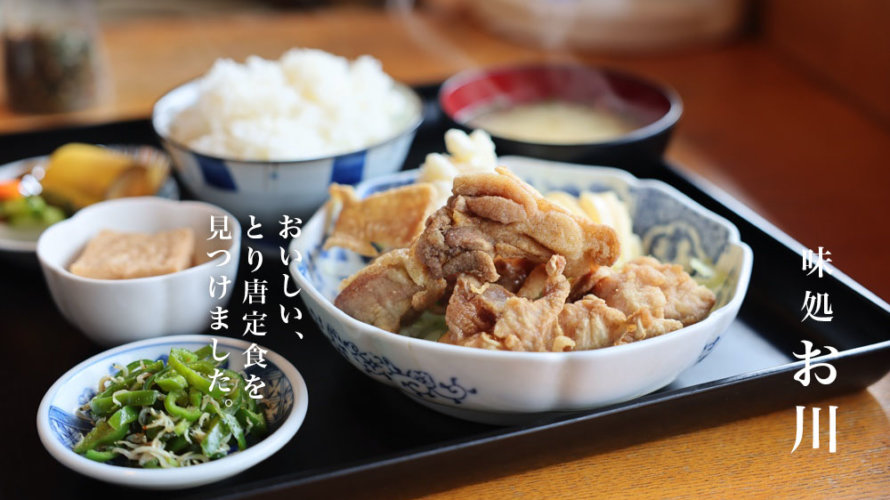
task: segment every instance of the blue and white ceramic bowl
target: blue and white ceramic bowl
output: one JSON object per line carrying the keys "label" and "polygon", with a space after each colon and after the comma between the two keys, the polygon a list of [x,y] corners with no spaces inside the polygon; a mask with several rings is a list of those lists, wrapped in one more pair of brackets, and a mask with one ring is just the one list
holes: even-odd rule
{"label": "blue and white ceramic bowl", "polygon": [[[344,249],[323,250],[325,215],[322,209],[303,228],[301,237],[292,241],[291,248],[300,252],[303,260],[291,262],[291,273],[304,291],[302,295],[312,317],[335,348],[355,367],[378,381],[394,386],[419,402],[444,413],[467,419],[495,423],[520,422],[530,414],[588,409],[628,400],[654,391],[671,383],[681,372],[706,357],[737,314],[747,289],[752,265],[752,253],[731,223],[708,211],[672,187],[655,180],[640,180],[621,170],[555,163],[518,157],[502,157],[500,162],[543,192],[560,189],[568,192],[612,190],[630,206],[635,232],[642,237],[643,251],[665,261],[687,264],[692,257],[713,263],[717,273],[726,277],[716,291],[717,305],[707,319],[669,334],[629,344],[595,350],[560,353],[532,353],[493,351],[449,345],[394,334],[353,319],[333,305],[341,280],[363,267],[366,261]],[[361,184],[357,189],[360,196],[412,182],[417,172],[407,172]]]}
{"label": "blue and white ceramic bowl", "polygon": [[199,80],[193,80],[174,89],[159,99],[154,107],[152,121],[154,129],[171,157],[180,179],[199,199],[218,205],[232,212],[244,222],[253,214],[259,221],[273,223],[285,214],[295,217],[308,217],[326,200],[330,183],[355,184],[363,180],[395,172],[401,169],[416,131],[422,119],[422,107],[420,99],[414,91],[402,84],[395,87],[406,96],[411,108],[406,111],[405,126],[398,134],[386,140],[363,149],[333,156],[289,161],[252,161],[229,159],[199,153],[171,138],[170,131],[174,119],[184,109],[197,100]]}
{"label": "blue and white ceramic bowl", "polygon": [[[125,365],[137,359],[166,359],[172,346],[195,350],[212,342],[212,336],[189,335],[157,338],[123,345],[92,357],[74,367],[57,380],[47,392],[38,408],[37,425],[40,439],[50,454],[66,466],[82,474],[107,482],[133,487],[152,489],[172,489],[196,486],[220,480],[248,469],[276,452],[292,438],[303,422],[308,406],[308,392],[303,378],[293,365],[281,356],[271,351],[264,354],[267,367],[253,366],[246,372],[256,374],[265,385],[261,390],[270,433],[264,439],[242,451],[234,451],[224,458],[193,466],[171,469],[140,469],[95,462],[75,453],[72,449],[81,436],[91,429],[91,423],[75,416],[75,411],[94,396],[98,382],[104,376],[116,373],[115,364]],[[229,353],[228,368],[244,373],[244,351],[250,347],[251,343],[236,339],[217,337],[217,354]]]}

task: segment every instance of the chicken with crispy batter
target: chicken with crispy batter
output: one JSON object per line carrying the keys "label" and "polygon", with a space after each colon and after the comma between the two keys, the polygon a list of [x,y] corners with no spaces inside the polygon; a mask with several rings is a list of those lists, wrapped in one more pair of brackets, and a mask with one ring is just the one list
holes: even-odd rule
{"label": "chicken with crispy batter", "polygon": [[601,266],[595,274],[597,278],[592,290],[595,295],[602,298],[610,305],[629,315],[643,309],[651,310],[654,316],[676,321],[685,326],[700,321],[706,317],[715,302],[715,295],[707,288],[698,284],[683,270],[682,266],[674,264],[663,264],[653,257],[640,257],[629,262],[619,270]]}
{"label": "chicken with crispy batter", "polygon": [[[651,257],[640,257],[629,262],[619,270],[603,266],[578,280],[572,290],[572,296],[585,295],[580,300],[567,302],[560,324],[566,329],[578,331],[578,327],[569,325],[582,325],[580,337],[600,340],[586,346],[590,348],[628,343],[664,334],[698,322],[705,318],[715,303],[715,296],[709,289],[696,283],[679,265],[663,264]],[[623,326],[619,320],[619,313],[625,317]],[[586,319],[583,309],[589,310]],[[579,336],[569,334],[573,339]]]}
{"label": "chicken with crispy batter", "polygon": [[[424,311],[444,307],[447,330],[441,342],[480,348],[520,351],[561,351],[594,349],[637,341],[668,333],[704,319],[715,303],[714,293],[694,281],[679,265],[663,264],[651,257],[634,258],[619,268],[611,267],[621,252],[615,231],[551,202],[506,169],[498,168],[495,172],[471,173],[454,178],[452,194],[446,205],[427,216],[421,232],[417,215],[428,209],[429,187],[414,190],[401,188],[359,200],[349,190],[335,191],[345,207],[327,246],[343,246],[371,256],[370,241],[387,241],[394,249],[380,256],[344,282],[334,304],[352,317],[394,333]],[[412,217],[396,229],[394,221],[384,225],[366,224],[386,219],[383,212],[403,212],[392,205],[407,206]]]}
{"label": "chicken with crispy batter", "polygon": [[407,249],[391,252],[377,259],[348,280],[335,300],[335,305],[357,319],[396,333],[405,318],[410,318],[439,300],[460,275],[472,276],[481,283],[492,283],[500,279],[495,260],[500,259],[524,259],[534,264],[547,262],[554,255],[561,255],[565,261],[563,273],[568,280],[583,275],[596,265],[611,265],[618,256],[618,240],[612,229],[577,216],[546,200],[534,189],[505,169],[499,168],[496,173],[469,174],[455,178],[453,193],[446,206],[431,215],[424,230]]}
{"label": "chicken with crispy batter", "polygon": [[558,326],[559,316],[570,290],[568,281],[563,274],[566,261],[562,256],[554,255],[548,262],[537,267],[532,274],[540,274],[540,278],[530,289],[522,288],[518,295],[495,283],[481,283],[476,278],[466,275],[459,277],[446,310],[446,321],[449,331],[440,341],[459,345],[517,351],[562,351],[574,347],[574,342],[562,334]]}
{"label": "chicken with crispy batter", "polygon": [[522,258],[537,264],[548,261],[553,254],[562,255],[566,260],[565,277],[572,279],[589,271],[593,265],[611,265],[617,257],[619,249],[617,237],[611,228],[572,214],[561,207],[546,200],[533,188],[504,168],[498,168],[496,173],[473,174],[457,177],[454,182],[453,194],[444,210],[439,210],[427,222],[427,227],[412,247],[427,269],[436,277],[452,277],[461,272],[468,272],[485,281],[493,281],[485,277],[497,273],[494,261],[495,257],[506,259]]}
{"label": "chicken with crispy batter", "polygon": [[464,275],[459,277],[446,310],[446,322],[450,330],[441,340],[446,343],[500,350],[535,351],[587,350],[633,342],[661,335],[698,321],[706,315],[713,303],[713,294],[706,288],[697,284],[678,266],[661,264],[653,258],[641,258],[631,262],[620,272],[605,268],[594,274],[597,278],[592,288],[601,290],[606,299],[591,293],[576,301],[566,302],[570,289],[568,281],[561,273],[566,261],[558,255],[530,272],[520,288],[514,292],[496,283],[480,283],[477,279]]}

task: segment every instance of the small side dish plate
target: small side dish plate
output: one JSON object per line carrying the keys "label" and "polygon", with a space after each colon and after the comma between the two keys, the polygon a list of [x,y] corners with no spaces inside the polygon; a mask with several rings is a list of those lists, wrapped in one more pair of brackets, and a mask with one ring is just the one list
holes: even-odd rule
{"label": "small side dish plate", "polygon": [[[9,257],[31,257],[36,251],[37,241],[44,229],[18,229],[0,221],[0,254]],[[34,168],[46,164],[49,159],[49,155],[27,158],[0,165],[0,181],[10,180],[30,171]],[[177,183],[172,177],[168,177],[157,193],[158,197],[175,200],[181,198]],[[134,156],[155,155],[164,155],[160,150],[147,146],[110,146]]]}
{"label": "small side dish plate", "polygon": [[[91,423],[75,415],[76,410],[91,399],[101,378],[116,372],[115,364],[125,365],[137,359],[165,359],[173,346],[194,350],[211,343],[213,337],[202,335],[188,335],[157,338],[123,345],[96,355],[82,362],[64,374],[51,386],[42,400],[37,413],[37,426],[40,439],[48,452],[62,464],[77,472],[102,481],[133,487],[152,489],[176,489],[197,486],[217,481],[244,471],[272,455],[290,441],[302,424],[308,408],[308,394],[304,380],[295,367],[283,357],[271,351],[264,353],[266,368],[250,368],[265,384],[263,388],[263,402],[270,432],[264,439],[242,451],[205,463],[188,467],[167,469],[140,469],[95,462],[76,453],[72,449],[81,435],[89,431]],[[239,372],[243,370],[244,353],[252,344],[238,339],[216,337],[218,341],[216,351],[218,355],[229,353],[229,368]]]}
{"label": "small side dish plate", "polygon": [[[108,200],[88,206],[67,219],[51,226],[44,231],[37,244],[37,257],[53,300],[65,318],[92,340],[100,345],[111,346],[166,335],[195,334],[206,330],[211,320],[208,311],[225,306],[231,296],[221,297],[207,293],[208,280],[224,278],[234,282],[240,261],[220,254],[220,249],[233,257],[239,254],[241,246],[241,226],[232,214],[218,207],[199,201],[175,201],[148,196]],[[131,279],[96,279],[75,275],[70,269],[71,264],[94,237],[103,230],[151,234],[188,227],[195,236],[193,265],[177,272]],[[214,217],[229,222],[229,239],[212,238],[211,221]]]}
{"label": "small side dish plate", "polygon": [[[33,254],[36,250],[36,243],[42,231],[37,229],[17,229],[4,222],[0,222],[0,252],[9,253],[24,253]],[[0,181],[11,180],[45,163],[48,157],[42,156],[19,160],[0,166]]]}

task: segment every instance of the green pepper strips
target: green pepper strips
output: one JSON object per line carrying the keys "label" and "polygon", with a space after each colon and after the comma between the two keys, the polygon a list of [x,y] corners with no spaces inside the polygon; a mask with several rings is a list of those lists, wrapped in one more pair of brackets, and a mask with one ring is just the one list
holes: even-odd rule
{"label": "green pepper strips", "polygon": [[124,406],[112,415],[108,420],[108,424],[113,428],[117,430],[128,425],[136,420],[139,414],[133,406]]}
{"label": "green pepper strips", "polygon": [[198,408],[184,408],[177,405],[176,401],[181,398],[185,398],[185,394],[182,390],[177,390],[166,395],[164,402],[164,406],[171,416],[184,419],[190,422],[197,421],[203,412]]}
{"label": "green pepper strips", "polygon": [[246,440],[244,431],[234,414],[224,412],[220,416],[230,430],[233,436],[235,437],[239,450],[244,450],[246,447]]}
{"label": "green pepper strips", "polygon": [[174,428],[174,433],[178,436],[183,436],[190,427],[191,423],[188,419],[183,419],[178,422]]}
{"label": "green pepper strips", "polygon": [[[239,450],[246,449],[250,441],[269,432],[264,416],[245,389],[245,378],[235,371],[220,368],[221,363],[212,357],[213,349],[208,345],[193,352],[186,349],[172,348],[167,362],[144,359],[131,362],[119,370],[111,383],[90,401],[89,407],[94,418],[98,418],[94,428],[76,445],[74,451],[94,461],[105,462],[126,458],[114,450],[119,441],[125,440],[136,443],[157,440],[163,449],[173,454],[162,461],[139,453],[145,468],[187,465],[176,455],[196,453],[213,459],[225,456],[234,442]],[[214,378],[228,387],[224,390],[213,382]]]}
{"label": "green pepper strips", "polygon": [[[127,367],[128,374],[121,382],[114,382],[107,387],[95,397],[102,397],[109,396],[120,390],[130,388],[136,381],[139,376],[145,373],[152,373],[153,375],[165,367],[162,361],[139,360],[141,361],[130,363]],[[124,370],[120,370],[116,376],[117,377],[123,376]]]}
{"label": "green pepper strips", "polygon": [[176,453],[186,448],[191,445],[188,440],[181,436],[177,436],[168,442],[166,447],[170,452]]}
{"label": "green pepper strips", "polygon": [[236,413],[240,423],[245,426],[248,426],[248,421],[250,422],[252,429],[257,431],[261,435],[267,433],[267,425],[263,414],[254,412],[246,408],[240,408]]}
{"label": "green pepper strips", "polygon": [[201,443],[202,452],[209,457],[215,457],[226,454],[227,449],[226,444],[231,436],[231,432],[221,418],[218,416],[211,421],[209,430]]}
{"label": "green pepper strips", "polygon": [[203,398],[201,392],[193,388],[189,388],[189,402],[191,406],[199,407],[201,406],[201,402]]}
{"label": "green pepper strips", "polygon": [[206,375],[212,375],[217,367],[217,364],[209,360],[198,360],[191,362],[187,363],[187,366],[197,372]]}
{"label": "green pepper strips", "polygon": [[96,397],[90,403],[91,410],[94,415],[105,416],[120,407],[128,405],[139,406],[151,406],[157,401],[159,394],[156,390],[138,390],[136,391],[124,391],[105,397]]}
{"label": "green pepper strips", "polygon": [[92,449],[88,449],[84,454],[86,458],[102,463],[106,462],[114,458],[118,453],[111,451],[99,451]]}
{"label": "green pepper strips", "polygon": [[[100,420],[94,428],[75,446],[74,450],[76,453],[83,454],[100,446],[108,444],[112,444],[123,439],[127,435],[129,427],[128,424],[136,420],[135,413],[123,408],[117,411],[109,420]],[[115,428],[111,422],[116,422],[119,427]],[[132,420],[129,419],[132,414]]]}
{"label": "green pepper strips", "polygon": [[206,345],[193,352],[197,360],[198,359],[203,359],[210,358],[213,353],[213,349],[211,345]]}
{"label": "green pepper strips", "polygon": [[217,386],[211,392],[211,381],[186,365],[188,363],[196,360],[195,354],[183,349],[173,348],[168,358],[169,365],[177,372],[183,376],[188,381],[189,385],[194,387],[203,393],[218,399],[225,393]]}
{"label": "green pepper strips", "polygon": [[[143,372],[156,372],[164,367],[164,362],[159,360],[155,361],[147,359],[142,359],[128,364],[126,367],[129,375],[137,374]],[[121,375],[120,371],[117,375]]]}
{"label": "green pepper strips", "polygon": [[166,372],[166,373],[159,375],[154,381],[158,386],[166,392],[182,391],[188,387],[188,383],[185,377],[175,372]]}

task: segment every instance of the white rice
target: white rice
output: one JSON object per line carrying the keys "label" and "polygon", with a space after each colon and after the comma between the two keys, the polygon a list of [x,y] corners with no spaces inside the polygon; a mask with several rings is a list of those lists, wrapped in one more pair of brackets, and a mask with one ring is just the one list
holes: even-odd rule
{"label": "white rice", "polygon": [[353,61],[315,49],[291,49],[275,62],[251,55],[243,65],[228,59],[219,59],[199,84],[199,96],[196,102],[178,115],[171,127],[172,138],[202,153],[229,158],[251,160],[297,160],[343,153],[363,148],[392,137],[405,128],[416,112],[410,98],[395,88],[393,80],[382,71],[380,62],[369,56],[362,56]]}

